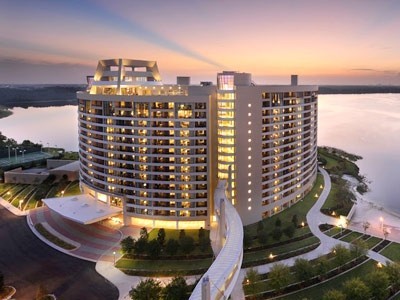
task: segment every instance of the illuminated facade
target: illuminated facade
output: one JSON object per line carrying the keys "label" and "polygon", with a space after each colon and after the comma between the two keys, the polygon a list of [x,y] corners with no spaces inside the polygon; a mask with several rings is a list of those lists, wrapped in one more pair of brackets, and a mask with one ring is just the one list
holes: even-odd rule
{"label": "illuminated facade", "polygon": [[189,228],[207,227],[212,217],[213,207],[213,191],[219,177],[228,180],[229,196],[242,218],[244,224],[249,224],[279,212],[302,198],[305,192],[309,190],[316,176],[317,100],[317,87],[292,85],[282,86],[259,86],[252,83],[250,73],[223,72],[217,75],[217,86],[211,85],[197,86],[191,85],[187,77],[180,77],[177,84],[167,85],[162,83],[156,62],[120,59],[100,61],[93,79],[85,92],[78,92],[79,108],[79,135],[80,173],[82,190],[96,198],[111,205],[124,206],[124,223],[160,227]]}

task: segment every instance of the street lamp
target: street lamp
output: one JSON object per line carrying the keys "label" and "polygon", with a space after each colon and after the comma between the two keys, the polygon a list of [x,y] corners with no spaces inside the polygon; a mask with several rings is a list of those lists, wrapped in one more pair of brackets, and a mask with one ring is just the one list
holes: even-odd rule
{"label": "street lamp", "polygon": [[66,191],[62,190],[61,193],[62,198],[64,196],[64,192]]}
{"label": "street lamp", "polygon": [[8,150],[8,160],[11,161],[10,156],[10,148],[11,148],[13,147],[9,145],[7,146]]}
{"label": "street lamp", "polygon": [[382,216],[380,218],[381,229],[383,229],[383,222],[384,220]]}
{"label": "street lamp", "polygon": [[116,263],[116,253],[114,250],[113,254],[114,258],[114,267]]}
{"label": "street lamp", "polygon": [[26,150],[21,150],[18,152],[22,153],[22,161],[24,161],[24,152],[25,154]]}
{"label": "street lamp", "polygon": [[20,148],[16,147],[15,148],[11,149],[15,151],[15,162],[17,162],[17,150]]}

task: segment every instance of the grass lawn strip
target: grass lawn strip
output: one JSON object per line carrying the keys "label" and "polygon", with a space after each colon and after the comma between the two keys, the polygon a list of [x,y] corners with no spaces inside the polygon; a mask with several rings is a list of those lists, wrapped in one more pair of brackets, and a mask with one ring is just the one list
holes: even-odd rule
{"label": "grass lawn strip", "polygon": [[306,247],[314,244],[319,243],[319,239],[314,236],[312,237],[288,244],[268,249],[252,252],[245,253],[243,259],[243,263],[246,263],[255,261],[259,260],[263,260],[266,258],[268,258],[271,253],[275,256],[275,255],[282,254]]}
{"label": "grass lawn strip", "polygon": [[383,249],[380,253],[381,254],[390,259],[394,261],[400,262],[400,244],[392,242],[392,243]]}
{"label": "grass lawn strip", "polygon": [[134,275],[136,270],[140,275],[140,272],[145,272],[149,276],[165,275],[168,276],[175,274],[202,274],[211,266],[212,262],[212,258],[203,259],[187,260],[148,260],[128,259],[122,258],[116,262],[116,267],[124,271],[128,270],[130,275]]}
{"label": "grass lawn strip", "polygon": [[45,238],[49,241],[58,246],[64,249],[68,250],[72,250],[77,248],[77,247],[61,239],[48,231],[43,224],[39,223],[35,225],[35,229]]}
{"label": "grass lawn strip", "polygon": [[73,181],[66,187],[65,191],[64,196],[71,196],[81,194],[79,183],[79,181]]}
{"label": "grass lawn strip", "polygon": [[321,299],[323,294],[331,289],[336,289],[342,285],[345,281],[352,278],[357,277],[363,278],[366,274],[370,272],[376,268],[376,262],[372,260],[368,260],[360,265],[350,270],[330,279],[312,287],[303,290],[286,296],[279,297],[278,299],[293,300],[304,299],[313,300],[317,300]]}
{"label": "grass lawn strip", "polygon": [[35,187],[35,186],[30,185],[23,189],[20,193],[15,196],[11,203],[14,206],[18,208],[19,206],[19,201],[21,200],[24,202],[21,204],[25,205],[26,197],[29,197],[32,192],[34,191]]}
{"label": "grass lawn strip", "polygon": [[346,242],[350,243],[356,240],[362,236],[364,234],[360,233],[354,231],[349,234],[339,239],[341,240],[345,242]]}

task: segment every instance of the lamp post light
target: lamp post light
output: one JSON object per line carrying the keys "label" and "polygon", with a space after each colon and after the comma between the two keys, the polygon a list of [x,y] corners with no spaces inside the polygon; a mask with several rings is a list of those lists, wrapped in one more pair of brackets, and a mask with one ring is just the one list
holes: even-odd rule
{"label": "lamp post light", "polygon": [[10,155],[11,156],[10,152],[10,148],[11,148],[13,147],[9,145],[7,146],[8,150],[8,160],[11,161]]}
{"label": "lamp post light", "polygon": [[21,150],[18,152],[22,153],[22,162],[24,162],[24,152],[25,154],[26,150]]}
{"label": "lamp post light", "polygon": [[113,254],[114,262],[114,267],[116,263],[116,253],[114,250]]}
{"label": "lamp post light", "polygon": [[17,162],[17,150],[20,148],[16,147],[15,148],[11,149],[15,151],[15,162]]}
{"label": "lamp post light", "polygon": [[382,216],[381,216],[379,220],[380,220],[380,226],[383,231],[383,222],[384,220]]}
{"label": "lamp post light", "polygon": [[61,196],[63,197],[65,192],[63,189],[61,192]]}

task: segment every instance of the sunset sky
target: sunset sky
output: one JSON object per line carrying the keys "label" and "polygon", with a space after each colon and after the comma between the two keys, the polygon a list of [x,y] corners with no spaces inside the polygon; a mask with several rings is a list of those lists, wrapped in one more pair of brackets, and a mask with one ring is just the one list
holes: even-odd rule
{"label": "sunset sky", "polygon": [[66,1],[48,0],[0,0],[0,83],[84,83],[86,75],[93,74],[99,59],[116,58],[131,58],[157,61],[164,83],[174,82],[176,76],[186,75],[192,77],[192,83],[197,83],[201,80],[215,81],[216,73],[226,69],[252,73],[255,83],[288,83],[290,74],[299,74],[301,84],[400,84],[400,0],[335,0],[251,0],[247,1],[223,0],[170,0],[118,0],[113,1],[93,0],[70,0]]}

